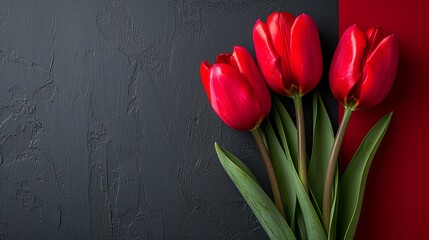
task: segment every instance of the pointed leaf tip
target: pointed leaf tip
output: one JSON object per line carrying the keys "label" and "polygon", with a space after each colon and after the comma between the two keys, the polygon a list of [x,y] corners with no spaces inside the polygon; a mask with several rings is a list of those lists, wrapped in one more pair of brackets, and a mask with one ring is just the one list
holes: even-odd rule
{"label": "pointed leaf tip", "polygon": [[390,112],[377,122],[367,134],[347,167],[340,181],[339,190],[339,200],[340,198],[338,209],[338,231],[341,239],[353,239],[358,224],[362,206],[367,178],[369,173],[370,167],[377,150],[387,130],[392,116],[392,112]]}
{"label": "pointed leaf tip", "polygon": [[248,204],[266,232],[270,239],[296,239],[291,229],[275,206],[271,199],[266,194],[256,181],[253,175],[243,162],[242,162],[237,158],[226,150],[222,148],[216,143],[215,144],[216,150],[220,161],[225,170]]}

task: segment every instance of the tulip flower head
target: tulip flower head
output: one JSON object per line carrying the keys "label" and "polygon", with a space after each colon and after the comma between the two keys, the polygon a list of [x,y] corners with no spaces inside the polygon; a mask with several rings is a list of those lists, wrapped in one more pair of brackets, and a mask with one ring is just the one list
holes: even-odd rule
{"label": "tulip flower head", "polygon": [[369,108],[379,103],[388,93],[393,83],[397,67],[398,57],[398,45],[394,35],[385,36],[381,27],[373,27],[364,32],[355,24],[346,30],[341,38],[333,58],[330,70],[330,84],[331,90],[334,96],[347,107],[354,109]]}
{"label": "tulip flower head", "polygon": [[305,14],[300,15],[297,17],[289,13],[283,12],[275,12],[268,16],[267,23],[257,20],[253,29],[253,39],[258,63],[261,70],[270,89],[279,94],[291,97],[297,95],[301,96],[316,87],[320,80],[322,73],[322,56],[318,31],[317,27],[311,17]]}
{"label": "tulip flower head", "polygon": [[271,106],[271,97],[268,89],[258,68],[251,55],[246,49],[236,46],[232,54],[221,54],[216,59],[216,63],[212,65],[205,61],[200,64],[200,75],[204,88],[212,107],[219,117],[230,127],[240,131],[249,131],[258,127],[269,113]]}

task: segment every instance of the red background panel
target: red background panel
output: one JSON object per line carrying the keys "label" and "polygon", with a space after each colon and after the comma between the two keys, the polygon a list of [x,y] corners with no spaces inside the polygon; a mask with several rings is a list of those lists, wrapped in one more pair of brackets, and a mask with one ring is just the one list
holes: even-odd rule
{"label": "red background panel", "polygon": [[[365,134],[382,116],[390,111],[394,112],[391,124],[371,167],[361,216],[357,232],[356,239],[429,239],[429,159],[428,155],[429,145],[429,40],[429,1],[417,0],[353,0],[339,0],[339,33],[342,34],[351,24],[356,23],[365,30],[370,26],[378,25],[383,27],[387,33],[394,33],[399,41],[400,53],[397,76],[391,91],[381,104],[372,109],[358,111],[354,113],[347,131],[340,159],[341,168],[344,169]],[[340,117],[344,108],[340,106]]]}

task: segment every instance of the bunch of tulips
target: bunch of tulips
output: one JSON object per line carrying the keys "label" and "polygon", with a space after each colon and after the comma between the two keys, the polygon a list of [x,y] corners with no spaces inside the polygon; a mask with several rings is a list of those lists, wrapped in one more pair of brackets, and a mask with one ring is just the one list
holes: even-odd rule
{"label": "bunch of tulips", "polygon": [[[307,157],[302,97],[314,89],[320,81],[323,69],[321,48],[317,26],[310,16],[303,14],[298,16],[285,12],[274,12],[268,16],[266,22],[257,19],[253,29],[253,39],[257,62],[245,48],[238,46],[233,47],[233,52],[218,55],[214,64],[204,61],[200,64],[200,76],[209,101],[217,115],[231,128],[241,131],[250,131],[255,139],[266,169],[271,186],[274,203],[260,186],[257,180],[242,161],[215,143],[215,148],[221,163],[253,211],[268,235],[272,239],[353,239],[360,213],[367,175],[373,158],[391,119],[391,112],[382,118],[368,133],[340,178],[338,171],[338,157],[345,132],[352,113],[356,110],[369,108],[377,104],[386,96],[394,81],[398,59],[398,45],[393,35],[386,36],[381,27],[372,27],[364,31],[356,25],[351,26],[343,33],[331,63],[329,75],[330,88],[335,98],[344,105],[345,110],[338,130],[334,137],[332,126],[319,94],[315,93],[313,99],[313,143],[311,156]],[[293,99],[296,118],[294,122],[280,100],[278,94]],[[270,90],[276,94],[271,95]]]}

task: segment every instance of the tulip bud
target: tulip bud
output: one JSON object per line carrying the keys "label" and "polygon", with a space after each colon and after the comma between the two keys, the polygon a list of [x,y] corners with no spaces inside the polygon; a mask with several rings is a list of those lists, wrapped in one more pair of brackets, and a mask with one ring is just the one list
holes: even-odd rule
{"label": "tulip bud", "polygon": [[354,24],[346,30],[341,38],[333,58],[330,70],[330,85],[333,95],[346,106],[355,109],[369,108],[379,103],[388,93],[393,83],[397,67],[398,57],[398,45],[394,35],[384,36],[382,28],[371,28],[364,32]]}
{"label": "tulip bud", "polygon": [[316,25],[309,15],[303,14],[297,17],[291,14],[284,12],[275,12],[269,16],[266,23],[257,20],[253,29],[253,39],[258,63],[268,85],[273,91],[279,94],[291,97],[297,94],[301,96],[315,88],[320,80],[322,72],[322,56],[319,37],[318,30]]}
{"label": "tulip bud", "polygon": [[200,75],[204,88],[212,107],[219,117],[229,126],[237,130],[244,131],[252,130],[258,127],[269,113],[271,106],[271,97],[268,89],[258,68],[251,55],[246,49],[236,46],[232,54],[221,54],[216,59],[216,63],[211,65],[206,61],[202,62],[200,66]]}

